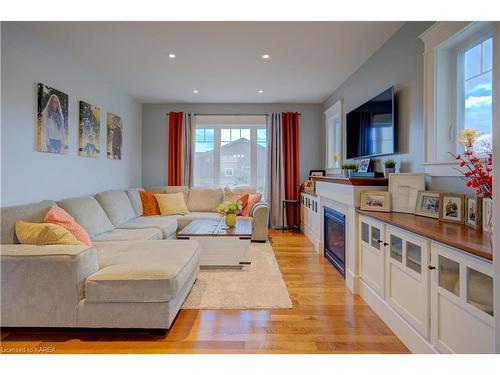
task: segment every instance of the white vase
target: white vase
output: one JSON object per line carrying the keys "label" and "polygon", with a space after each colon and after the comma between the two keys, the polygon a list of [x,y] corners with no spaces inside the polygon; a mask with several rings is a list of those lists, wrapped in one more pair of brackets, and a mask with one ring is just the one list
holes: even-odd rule
{"label": "white vase", "polygon": [[388,178],[390,173],[395,173],[395,168],[390,168],[384,167],[384,174],[385,178]]}

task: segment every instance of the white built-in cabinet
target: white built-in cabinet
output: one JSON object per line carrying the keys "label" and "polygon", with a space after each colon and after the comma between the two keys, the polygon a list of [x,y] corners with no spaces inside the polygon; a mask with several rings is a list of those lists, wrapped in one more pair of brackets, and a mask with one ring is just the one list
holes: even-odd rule
{"label": "white built-in cabinet", "polygon": [[432,308],[431,317],[431,330],[432,342],[440,352],[449,353],[494,353],[493,281],[493,269],[492,264],[479,258],[468,255],[441,244],[433,243],[431,248],[432,256],[431,266],[432,270],[431,275],[431,304]]}
{"label": "white built-in cabinet", "polygon": [[359,215],[359,246],[361,295],[410,348],[416,351],[451,353],[492,353],[494,349],[493,286],[493,271],[492,262],[469,254],[364,215]]}
{"label": "white built-in cabinet", "polygon": [[300,198],[300,213],[301,229],[308,239],[318,248],[320,240],[320,214],[321,216],[320,198],[314,194],[310,194],[302,191]]}

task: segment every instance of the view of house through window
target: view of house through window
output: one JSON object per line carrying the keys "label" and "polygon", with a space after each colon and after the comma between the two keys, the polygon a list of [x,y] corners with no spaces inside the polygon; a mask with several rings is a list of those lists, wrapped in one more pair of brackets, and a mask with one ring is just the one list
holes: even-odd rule
{"label": "view of house through window", "polygon": [[481,134],[475,147],[478,152],[484,151],[491,145],[492,125],[492,38],[490,37],[465,49],[459,57],[463,62],[461,70],[459,68],[459,90],[462,94],[459,97],[458,114],[460,119],[458,123],[460,128],[475,129]]}
{"label": "view of house through window", "polygon": [[194,187],[228,186],[233,187],[246,185],[254,187],[260,192],[265,193],[266,189],[267,161],[267,149],[266,116],[258,115],[242,116],[198,115],[196,119],[195,148],[193,176],[193,183]]}

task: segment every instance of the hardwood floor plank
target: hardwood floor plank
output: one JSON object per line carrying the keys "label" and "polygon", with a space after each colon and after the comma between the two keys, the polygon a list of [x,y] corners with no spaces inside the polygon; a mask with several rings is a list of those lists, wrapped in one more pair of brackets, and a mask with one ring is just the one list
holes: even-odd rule
{"label": "hardwood floor plank", "polygon": [[99,330],[31,328],[2,328],[1,345],[4,350],[26,347],[53,347],[56,353],[196,353],[204,354],[217,353],[293,353],[409,353],[402,343],[359,296],[352,295],[345,285],[344,279],[314,248],[304,235],[270,231],[271,242],[293,304],[292,309],[258,310],[181,310],[169,332],[140,330]]}

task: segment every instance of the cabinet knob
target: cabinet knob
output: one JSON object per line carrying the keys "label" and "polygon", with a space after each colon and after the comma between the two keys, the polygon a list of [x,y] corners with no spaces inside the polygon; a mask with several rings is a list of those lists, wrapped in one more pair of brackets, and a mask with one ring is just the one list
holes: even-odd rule
{"label": "cabinet knob", "polygon": [[388,246],[390,244],[386,242],[383,243],[384,246]]}
{"label": "cabinet knob", "polygon": [[379,243],[383,243],[383,241],[381,240],[376,241]]}
{"label": "cabinet knob", "polygon": [[431,270],[433,270],[437,267],[430,265],[428,265],[428,269]]}

